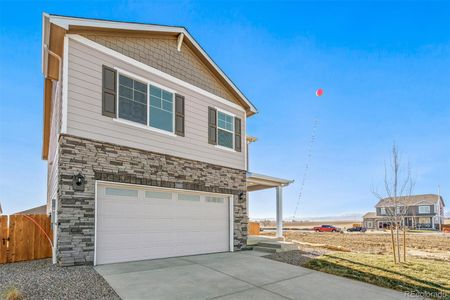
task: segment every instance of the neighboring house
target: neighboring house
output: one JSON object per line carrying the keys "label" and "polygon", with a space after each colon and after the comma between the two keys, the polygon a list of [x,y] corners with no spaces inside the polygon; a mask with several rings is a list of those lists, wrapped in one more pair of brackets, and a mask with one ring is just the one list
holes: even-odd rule
{"label": "neighboring house", "polygon": [[43,159],[48,160],[48,187],[47,212],[51,214],[54,228],[54,262],[62,265],[99,264],[205,253],[239,250],[246,247],[248,216],[247,192],[269,188],[277,188],[277,236],[282,235],[282,188],[292,181],[247,172],[246,118],[256,114],[255,107],[202,49],[184,27],[175,27],[68,17],[44,14],[42,68],[44,75],[44,116]]}
{"label": "neighboring house", "polygon": [[16,215],[19,214],[46,214],[47,212],[47,205],[45,204],[40,206],[39,206],[26,210],[15,213]]}
{"label": "neighboring house", "polygon": [[444,212],[445,203],[442,197],[434,194],[426,194],[424,195],[416,195],[405,197],[399,197],[398,201],[396,201],[398,205],[396,207],[392,198],[385,198],[380,200],[375,206],[376,212],[371,212],[364,214],[363,219],[364,227],[371,229],[382,229],[388,227],[391,223],[396,210],[402,219],[401,224],[405,224],[408,228],[421,229],[440,229],[440,227],[444,222],[445,219]]}

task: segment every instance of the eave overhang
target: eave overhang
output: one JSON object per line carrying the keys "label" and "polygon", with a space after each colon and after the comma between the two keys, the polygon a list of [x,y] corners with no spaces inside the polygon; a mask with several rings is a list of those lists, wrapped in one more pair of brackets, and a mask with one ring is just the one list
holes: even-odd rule
{"label": "eave overhang", "polygon": [[294,180],[284,179],[270,176],[251,172],[247,172],[246,180],[247,184],[247,191],[251,192],[252,191],[262,190],[267,189],[278,187],[284,187],[294,182]]}
{"label": "eave overhang", "polygon": [[182,34],[183,42],[193,50],[198,56],[218,77],[224,84],[228,88],[233,92],[247,112],[247,117],[257,113],[257,109],[251,102],[239,89],[212,59],[197,42],[188,31],[186,28],[178,26],[169,26],[149,24],[129,22],[112,21],[108,20],[91,19],[54,15],[48,15],[49,22],[58,26],[64,29],[70,33],[85,30],[93,31],[92,30],[135,32],[140,32],[150,34],[174,35],[178,37]]}

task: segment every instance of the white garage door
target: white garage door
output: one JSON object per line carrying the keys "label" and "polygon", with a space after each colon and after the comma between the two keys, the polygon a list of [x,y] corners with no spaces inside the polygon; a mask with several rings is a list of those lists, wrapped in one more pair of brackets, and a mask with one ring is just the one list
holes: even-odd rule
{"label": "white garage door", "polygon": [[230,231],[229,204],[228,197],[224,195],[198,193],[178,190],[145,188],[128,185],[99,184],[97,188],[96,219],[96,264],[101,264],[178,256],[229,251],[230,247]]}

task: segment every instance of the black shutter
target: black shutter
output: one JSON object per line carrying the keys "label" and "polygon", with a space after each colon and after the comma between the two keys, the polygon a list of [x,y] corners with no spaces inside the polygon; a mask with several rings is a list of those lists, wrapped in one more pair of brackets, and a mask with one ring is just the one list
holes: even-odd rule
{"label": "black shutter", "polygon": [[116,74],[116,70],[103,65],[102,72],[102,115],[115,118],[116,116],[116,97],[117,91]]}
{"label": "black shutter", "polygon": [[235,139],[235,151],[241,152],[241,119],[235,117],[234,119]]}
{"label": "black shutter", "polygon": [[208,108],[208,143],[211,144],[216,145],[217,143],[217,112],[215,108],[209,107]]}
{"label": "black shutter", "polygon": [[177,94],[175,94],[175,134],[180,136],[184,136],[185,134],[185,107],[184,100],[185,100],[184,96]]}

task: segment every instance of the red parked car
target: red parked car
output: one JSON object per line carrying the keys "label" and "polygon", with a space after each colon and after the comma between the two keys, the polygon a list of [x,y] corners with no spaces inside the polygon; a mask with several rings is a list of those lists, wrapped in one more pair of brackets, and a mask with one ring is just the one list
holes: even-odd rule
{"label": "red parked car", "polygon": [[336,232],[340,230],[334,226],[330,225],[322,225],[319,227],[314,227],[313,230],[317,232]]}

